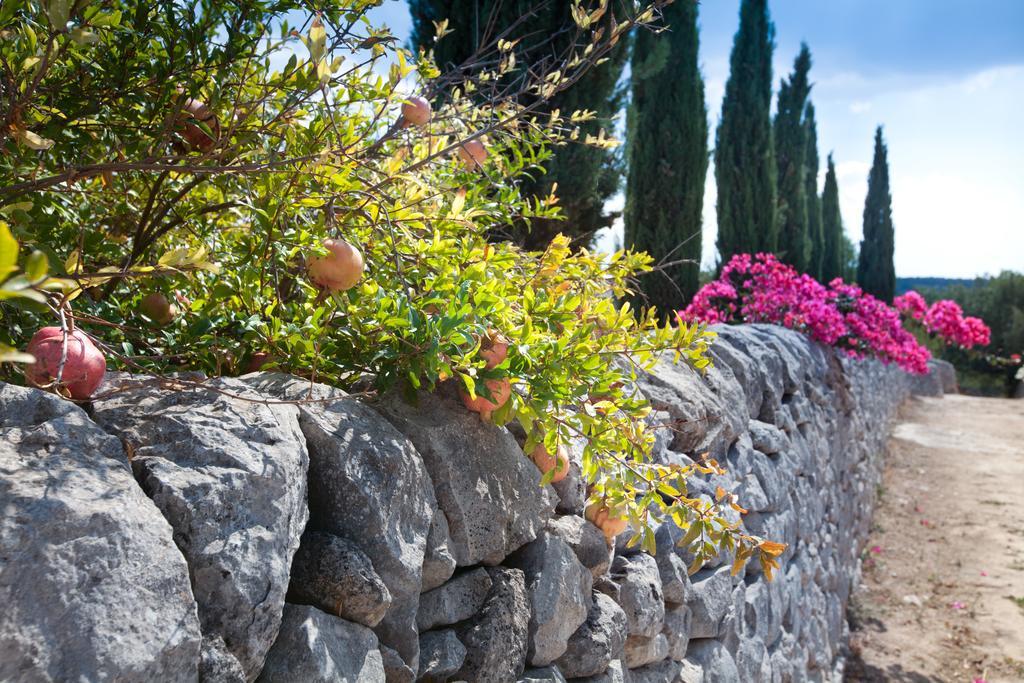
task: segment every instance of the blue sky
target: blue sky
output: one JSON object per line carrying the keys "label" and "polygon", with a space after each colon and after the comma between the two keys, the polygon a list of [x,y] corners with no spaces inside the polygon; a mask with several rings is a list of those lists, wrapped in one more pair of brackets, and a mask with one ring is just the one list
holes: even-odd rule
{"label": "blue sky", "polygon": [[[823,180],[825,155],[832,150],[837,166],[844,223],[849,235],[858,242],[875,125],[882,124],[888,141],[896,239],[896,269],[899,276],[969,277],[1009,269],[1024,271],[1024,0],[776,0],[769,5],[776,28],[775,83],[789,71],[802,39],[809,44],[814,58],[812,99],[816,105]],[[720,112],[732,40],[737,27],[739,0],[703,0],[701,4],[701,55],[712,135]],[[410,22],[404,1],[388,0],[374,15],[403,40],[409,34]],[[714,263],[715,190],[711,168],[705,197],[704,264]],[[604,237],[602,244],[614,243],[615,234]]]}

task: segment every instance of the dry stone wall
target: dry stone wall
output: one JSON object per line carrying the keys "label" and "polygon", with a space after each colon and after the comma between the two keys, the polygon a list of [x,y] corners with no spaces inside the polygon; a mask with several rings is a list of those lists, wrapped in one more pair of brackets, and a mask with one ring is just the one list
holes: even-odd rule
{"label": "dry stone wall", "polygon": [[446,390],[420,395],[415,405],[389,397],[370,405],[327,387],[284,375],[256,374],[174,391],[152,378],[111,375],[106,386],[120,390],[84,409],[37,390],[0,384],[0,664],[0,681],[564,681],[648,683],[835,680],[842,669],[846,602],[857,579],[888,431],[899,405],[912,391],[935,394],[956,386],[948,367],[920,380],[874,362],[845,360],[798,334],[768,325],[719,328],[714,369],[704,375],[666,363],[636,382],[655,408],[650,420],[675,427],[658,431],[655,458],[681,464],[706,451],[728,467],[728,475],[693,482],[698,493],[709,494],[718,486],[737,492],[749,513],[742,518],[748,530],[789,544],[777,579],[769,584],[754,566],[734,578],[724,557],[688,577],[686,556],[675,544],[683,533],[671,521],[658,528],[655,557],[627,547],[628,532],[612,547],[582,515],[585,496],[577,469],[556,487],[540,487],[540,475],[509,430],[483,424]]}

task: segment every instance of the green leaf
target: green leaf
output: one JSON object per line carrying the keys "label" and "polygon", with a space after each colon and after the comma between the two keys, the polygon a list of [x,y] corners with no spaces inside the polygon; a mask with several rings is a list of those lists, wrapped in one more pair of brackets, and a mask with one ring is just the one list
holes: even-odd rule
{"label": "green leaf", "polygon": [[0,221],[0,283],[11,273],[17,270],[17,261],[19,249],[19,245],[9,228],[6,222]]}
{"label": "green leaf", "polygon": [[48,271],[48,258],[44,252],[36,250],[31,253],[26,262],[25,270],[26,276],[30,282],[36,283],[40,282],[46,278]]}

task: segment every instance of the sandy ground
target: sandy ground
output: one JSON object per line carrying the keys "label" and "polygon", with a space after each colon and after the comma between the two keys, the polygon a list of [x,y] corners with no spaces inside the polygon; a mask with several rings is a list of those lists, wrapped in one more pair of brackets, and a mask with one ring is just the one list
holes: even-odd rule
{"label": "sandy ground", "polygon": [[846,681],[953,682],[1021,683],[1024,679],[1024,402],[953,395],[938,399],[914,399],[904,408],[890,443],[880,500],[865,554],[862,588],[853,599],[850,612],[852,657],[847,668]]}

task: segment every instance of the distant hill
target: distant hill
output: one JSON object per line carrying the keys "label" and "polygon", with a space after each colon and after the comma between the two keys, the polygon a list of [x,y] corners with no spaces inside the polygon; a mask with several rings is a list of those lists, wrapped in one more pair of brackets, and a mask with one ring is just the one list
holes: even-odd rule
{"label": "distant hill", "polygon": [[909,290],[913,290],[920,291],[925,289],[930,290],[943,289],[950,286],[959,285],[966,287],[972,287],[976,285],[978,281],[974,279],[942,278],[943,277],[911,277],[909,278],[897,278],[896,283],[896,290],[897,294],[902,294]]}

